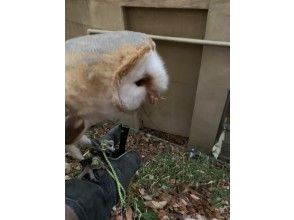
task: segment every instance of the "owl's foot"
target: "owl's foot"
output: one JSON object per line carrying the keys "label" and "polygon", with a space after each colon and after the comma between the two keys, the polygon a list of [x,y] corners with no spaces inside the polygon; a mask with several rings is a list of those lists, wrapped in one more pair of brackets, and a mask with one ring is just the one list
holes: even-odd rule
{"label": "owl's foot", "polygon": [[88,175],[88,176],[87,180],[88,179],[91,181],[98,183],[98,181],[95,176],[92,168],[88,166],[86,167],[85,167],[83,171],[79,174],[77,178],[80,179],[81,179],[87,175]]}

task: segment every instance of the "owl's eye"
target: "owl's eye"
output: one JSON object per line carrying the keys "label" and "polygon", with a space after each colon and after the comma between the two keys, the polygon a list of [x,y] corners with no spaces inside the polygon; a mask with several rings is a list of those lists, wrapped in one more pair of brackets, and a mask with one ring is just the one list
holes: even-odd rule
{"label": "owl's eye", "polygon": [[143,85],[144,83],[144,79],[145,78],[141,79],[135,82],[135,83],[138,87]]}
{"label": "owl's eye", "polygon": [[144,86],[150,83],[151,79],[150,76],[147,76],[141,79],[136,81],[135,83],[138,87],[143,86]]}

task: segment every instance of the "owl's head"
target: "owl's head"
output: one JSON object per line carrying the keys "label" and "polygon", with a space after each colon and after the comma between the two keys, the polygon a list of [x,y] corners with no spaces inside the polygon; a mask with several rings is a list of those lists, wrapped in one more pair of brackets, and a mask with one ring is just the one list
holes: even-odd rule
{"label": "owl's head", "polygon": [[168,81],[169,81],[167,73],[162,60],[158,54],[155,49],[146,53],[133,67],[129,73],[124,75],[120,80],[119,85],[117,89],[117,95],[118,107],[123,111],[133,111],[139,108],[142,103],[147,99],[148,99],[151,104],[155,103],[159,100],[161,93],[168,89]]}

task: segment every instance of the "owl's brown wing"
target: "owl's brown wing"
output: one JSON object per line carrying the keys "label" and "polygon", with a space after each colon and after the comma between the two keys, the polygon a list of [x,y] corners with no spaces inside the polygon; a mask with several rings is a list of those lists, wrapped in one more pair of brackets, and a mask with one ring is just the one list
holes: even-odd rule
{"label": "owl's brown wing", "polygon": [[72,144],[78,140],[83,134],[86,129],[86,127],[85,123],[83,119],[77,115],[73,114],[66,106],[65,123],[65,144],[67,145]]}

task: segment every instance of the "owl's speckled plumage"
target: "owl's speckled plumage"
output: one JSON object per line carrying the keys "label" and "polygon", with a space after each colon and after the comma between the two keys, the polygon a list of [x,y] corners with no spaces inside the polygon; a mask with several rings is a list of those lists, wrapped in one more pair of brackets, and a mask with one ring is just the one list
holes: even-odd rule
{"label": "owl's speckled plumage", "polygon": [[[136,110],[141,104],[147,96],[152,100],[157,99],[161,92],[167,89],[168,79],[163,63],[156,51],[154,42],[146,34],[127,31],[118,31],[95,35],[90,35],[76,38],[66,41],[65,47],[66,57],[65,96],[66,104],[66,108],[68,112],[67,117],[72,119],[66,132],[73,132],[70,130],[84,130],[90,126],[103,120],[112,118],[118,116],[120,112]],[[80,138],[74,138],[75,141]]]}

